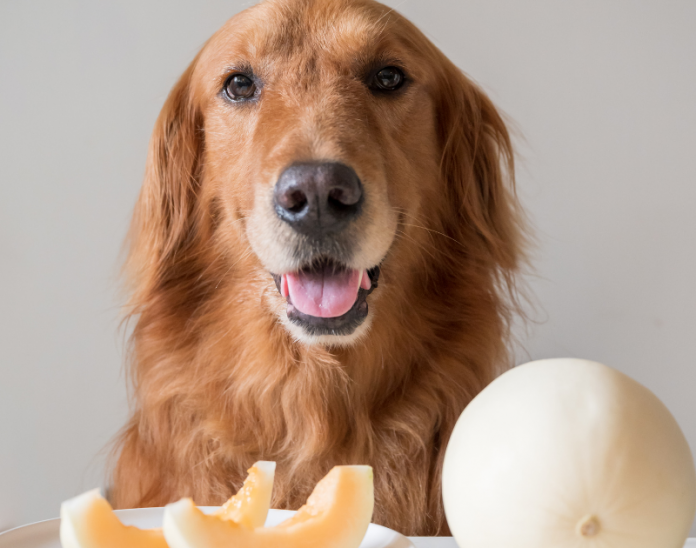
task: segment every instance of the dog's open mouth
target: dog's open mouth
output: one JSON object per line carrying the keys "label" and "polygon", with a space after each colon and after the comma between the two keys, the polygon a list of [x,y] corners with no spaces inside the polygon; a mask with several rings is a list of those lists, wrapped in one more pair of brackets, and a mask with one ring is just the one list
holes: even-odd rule
{"label": "dog's open mouth", "polygon": [[309,335],[349,335],[364,321],[368,314],[367,296],[377,287],[380,270],[378,266],[368,270],[351,269],[331,259],[321,259],[300,270],[280,275],[272,274],[279,292],[287,301],[287,316],[292,322],[301,326]]}

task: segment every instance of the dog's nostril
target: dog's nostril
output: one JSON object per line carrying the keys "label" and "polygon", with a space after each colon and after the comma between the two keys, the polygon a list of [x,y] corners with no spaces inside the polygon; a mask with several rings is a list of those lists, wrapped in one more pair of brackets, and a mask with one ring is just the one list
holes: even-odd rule
{"label": "dog's nostril", "polygon": [[360,199],[362,193],[358,191],[358,186],[345,188],[333,188],[328,195],[328,200],[331,205],[339,207],[352,206],[356,204]]}
{"label": "dog's nostril", "polygon": [[297,213],[301,211],[306,206],[307,202],[307,198],[305,194],[300,190],[296,190],[287,194],[287,199],[285,204],[281,204],[284,208],[293,213]]}
{"label": "dog's nostril", "polygon": [[276,204],[282,208],[282,209],[291,213],[299,213],[305,208],[308,202],[307,196],[303,190],[295,185],[290,184],[281,189],[276,189],[275,196]]}

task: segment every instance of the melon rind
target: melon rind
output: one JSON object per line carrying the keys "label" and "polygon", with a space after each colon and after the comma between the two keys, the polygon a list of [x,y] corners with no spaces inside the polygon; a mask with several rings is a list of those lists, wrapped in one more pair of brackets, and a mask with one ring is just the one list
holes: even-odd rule
{"label": "melon rind", "polygon": [[522,548],[682,548],[696,513],[696,471],[691,450],[675,418],[654,393],[622,373],[597,362],[575,359],[550,359],[523,364],[499,376],[468,405],[454,427],[446,452],[442,477],[445,513],[454,538],[460,547],[491,548],[509,547]]}

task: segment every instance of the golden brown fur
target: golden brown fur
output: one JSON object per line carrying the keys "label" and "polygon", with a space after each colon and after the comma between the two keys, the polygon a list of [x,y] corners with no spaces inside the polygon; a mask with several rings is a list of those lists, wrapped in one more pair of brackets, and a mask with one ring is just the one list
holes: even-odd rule
{"label": "golden brown fur", "polygon": [[[154,129],[145,180],[133,221],[128,272],[132,287],[134,412],[119,441],[120,454],[114,473],[113,501],[117,507],[156,506],[190,495],[198,504],[219,505],[240,486],[247,468],[258,459],[278,461],[273,507],[298,508],[320,478],[335,464],[364,463],[374,466],[376,500],[374,521],[413,536],[447,533],[439,488],[443,451],[458,415],[472,398],[508,365],[507,343],[511,284],[522,255],[517,205],[511,183],[513,157],[508,132],[490,100],[409,22],[372,0],[269,0],[233,18],[208,42],[172,90]],[[366,266],[378,249],[383,270],[379,288],[369,298],[370,324],[358,337],[341,340],[299,340],[282,321],[283,307],[267,266],[281,253],[272,247],[282,227],[260,205],[281,169],[298,159],[336,158],[355,166],[376,206],[360,229]],[[235,110],[219,101],[220,68],[241,58],[266,71],[268,83],[257,106]],[[368,64],[380,57],[399,59],[412,76],[413,84],[400,98],[374,99],[351,72],[354,62]]]}

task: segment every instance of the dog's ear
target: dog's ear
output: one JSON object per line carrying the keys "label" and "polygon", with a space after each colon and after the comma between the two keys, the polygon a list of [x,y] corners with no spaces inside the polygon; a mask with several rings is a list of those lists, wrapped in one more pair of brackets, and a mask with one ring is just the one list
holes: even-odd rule
{"label": "dog's ear", "polygon": [[203,149],[202,116],[195,102],[191,87],[191,78],[198,59],[195,59],[181,77],[170,93],[157,119],[150,143],[144,182],[135,209],[128,240],[130,251],[126,267],[130,279],[141,291],[161,277],[170,262],[190,245],[195,235],[195,201],[200,182],[201,156]]}
{"label": "dog's ear", "polygon": [[454,65],[447,61],[442,64],[437,109],[439,137],[442,149],[441,170],[445,181],[462,241],[479,243],[481,251],[506,278],[517,268],[521,258],[524,237],[519,206],[514,187],[514,158],[510,135],[502,118],[488,97]]}

